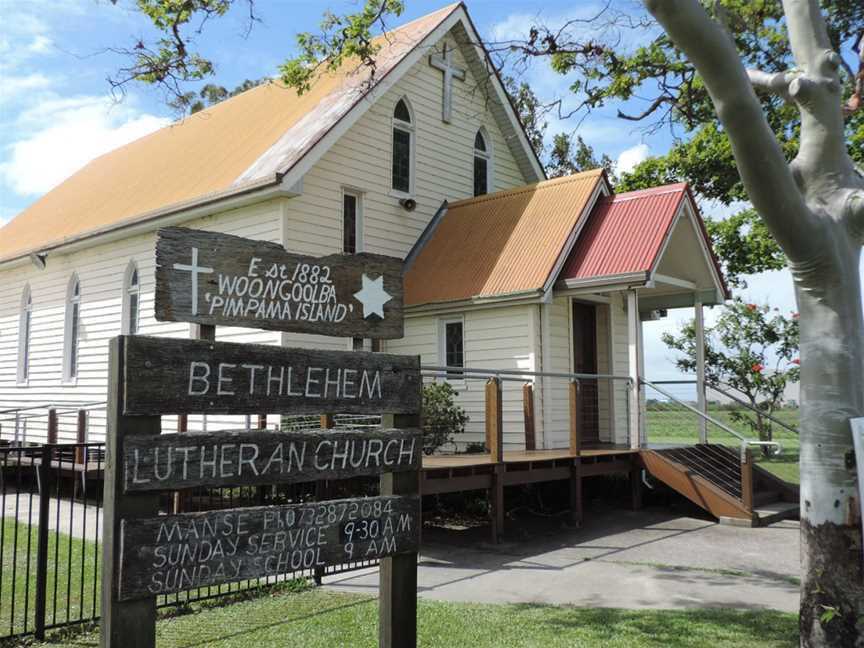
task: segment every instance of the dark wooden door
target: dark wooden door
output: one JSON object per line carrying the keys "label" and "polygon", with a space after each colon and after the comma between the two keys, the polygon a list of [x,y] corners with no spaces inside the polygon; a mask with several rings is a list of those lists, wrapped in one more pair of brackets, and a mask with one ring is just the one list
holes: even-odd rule
{"label": "dark wooden door", "polygon": [[[574,372],[585,374],[598,374],[597,352],[596,306],[592,304],[573,302],[572,318],[573,328],[573,352]],[[581,404],[580,431],[581,439],[583,444],[599,443],[598,386],[596,379],[580,379]]]}

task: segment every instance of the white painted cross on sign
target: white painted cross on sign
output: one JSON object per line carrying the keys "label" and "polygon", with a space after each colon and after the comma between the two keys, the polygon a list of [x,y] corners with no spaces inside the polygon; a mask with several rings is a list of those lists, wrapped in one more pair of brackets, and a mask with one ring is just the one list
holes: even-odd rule
{"label": "white painted cross on sign", "polygon": [[198,273],[211,274],[215,271],[212,267],[198,266],[198,247],[191,247],[191,264],[184,264],[176,263],[172,265],[175,270],[187,271],[191,273],[191,311],[193,315],[198,315]]}

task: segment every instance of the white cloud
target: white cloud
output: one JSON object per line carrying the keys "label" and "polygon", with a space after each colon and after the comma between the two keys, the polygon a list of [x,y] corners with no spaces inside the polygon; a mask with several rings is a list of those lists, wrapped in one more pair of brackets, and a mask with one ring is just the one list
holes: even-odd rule
{"label": "white cloud", "polygon": [[4,75],[2,93],[0,93],[0,106],[11,104],[27,93],[39,90],[43,90],[51,86],[52,82],[48,77],[41,73],[27,74],[29,75],[18,76]]}
{"label": "white cloud", "polygon": [[650,149],[648,145],[644,143],[640,143],[621,152],[617,158],[616,167],[617,172],[630,172],[640,163],[645,160],[650,156]]}
{"label": "white cloud", "polygon": [[77,97],[77,98],[48,100],[18,115],[17,125],[25,135],[8,145],[6,159],[0,165],[0,178],[16,193],[23,196],[36,196],[49,190],[97,156],[143,136],[167,124],[169,120],[136,110],[131,101],[118,105],[103,97]]}

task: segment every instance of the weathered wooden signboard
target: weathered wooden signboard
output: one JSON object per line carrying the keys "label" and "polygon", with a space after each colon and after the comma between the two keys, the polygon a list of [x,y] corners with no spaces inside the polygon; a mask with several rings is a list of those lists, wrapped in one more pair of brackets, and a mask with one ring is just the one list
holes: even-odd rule
{"label": "weathered wooden signboard", "polygon": [[402,413],[419,411],[421,382],[418,357],[377,353],[324,351],[256,345],[133,336],[126,339],[124,372],[127,385],[135,386],[125,394],[124,415],[140,415],[158,411],[164,415],[200,412],[231,414],[255,414],[266,411],[299,414],[330,412],[351,413],[383,412]]}
{"label": "weathered wooden signboard", "polygon": [[171,593],[258,577],[273,576],[358,560],[372,560],[402,553],[417,552],[419,542],[419,497],[392,496],[335,500],[307,504],[242,508],[122,521],[123,568],[120,574],[119,601]]}
{"label": "weathered wooden signboard", "polygon": [[277,244],[212,232],[171,227],[159,230],[156,251],[156,276],[155,311],[157,320],[182,321],[208,325],[240,326],[274,330],[302,332],[344,337],[399,338],[403,337],[403,300],[402,259],[367,253],[351,255],[336,254],[318,258],[290,253]]}
{"label": "weathered wooden signboard", "polygon": [[[104,506],[102,645],[106,648],[154,648],[156,595],[363,560],[380,559],[379,646],[416,646],[417,554],[420,524],[419,474],[423,439],[419,430],[422,385],[418,358],[377,353],[324,351],[214,342],[212,325],[241,326],[351,337],[390,338],[402,337],[402,260],[374,255],[335,255],[318,259],[289,254],[278,245],[207,232],[169,228],[158,232],[155,306],[157,319],[193,322],[210,328],[208,341],[122,336],[111,340]],[[158,517],[159,492],[190,488],[273,484],[348,478],[361,475],[380,475],[380,496],[280,506],[262,506]],[[297,433],[261,430],[225,431],[160,435],[162,414],[383,414],[390,429],[340,432],[318,429]]]}
{"label": "weathered wooden signboard", "polygon": [[418,470],[421,466],[422,436],[418,429],[393,429],[369,432],[316,431],[293,433],[264,430],[203,433],[165,434],[154,439],[134,437],[126,440],[123,447],[123,484],[125,492],[186,489],[196,487],[211,487],[305,482]]}

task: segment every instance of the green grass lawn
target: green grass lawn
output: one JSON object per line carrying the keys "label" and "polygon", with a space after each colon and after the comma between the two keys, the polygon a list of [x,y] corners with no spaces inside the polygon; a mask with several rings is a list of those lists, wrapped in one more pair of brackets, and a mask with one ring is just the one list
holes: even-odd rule
{"label": "green grass lawn", "polygon": [[[581,609],[562,606],[462,604],[419,600],[419,646],[426,648],[693,648],[792,648],[799,645],[796,616],[772,611],[742,612],[729,610],[645,611],[602,609]],[[195,605],[190,613],[163,617],[157,624],[157,648],[192,648],[210,646],[217,648],[286,648],[372,648],[377,645],[377,599],[316,589],[300,593],[278,593],[225,606]],[[97,631],[79,635],[65,635],[41,646],[97,647]]]}
{"label": "green grass lawn", "polygon": [[[97,546],[93,543],[71,538],[67,534],[49,532],[47,583],[47,625],[91,617],[99,612],[99,585],[94,589],[94,572],[97,560]],[[2,564],[0,568],[2,575],[2,590],[0,594],[0,636],[24,632],[33,629],[36,586],[36,572],[37,530],[35,523],[28,529],[27,523],[16,523],[14,519],[4,518],[2,529]]]}
{"label": "green grass lawn", "polygon": [[[696,443],[698,439],[696,419],[695,414],[683,409],[663,404],[662,409],[647,409],[647,418],[648,442],[652,444],[689,444]],[[774,439],[782,445],[781,455],[774,457],[764,457],[758,448],[752,450],[757,464],[788,482],[799,484],[799,437],[779,426],[774,426]],[[754,433],[739,422],[733,421],[728,411],[711,408],[708,414],[750,439]],[[740,440],[712,424],[708,426],[709,441],[740,448]],[[795,409],[782,409],[775,414],[776,418],[797,428],[799,411]]]}

